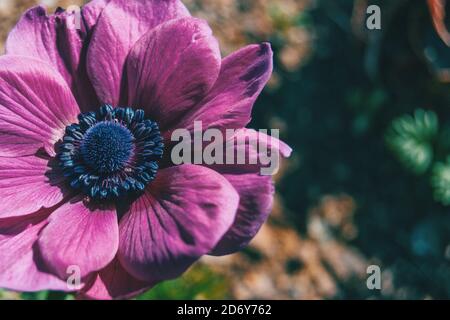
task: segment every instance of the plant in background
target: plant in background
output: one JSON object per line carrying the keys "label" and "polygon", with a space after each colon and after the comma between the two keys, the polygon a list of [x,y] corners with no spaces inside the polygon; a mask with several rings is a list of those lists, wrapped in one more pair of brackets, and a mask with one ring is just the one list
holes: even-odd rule
{"label": "plant in background", "polygon": [[434,112],[417,109],[413,115],[406,115],[394,120],[386,136],[387,144],[403,165],[412,172],[418,175],[425,173],[429,169],[433,159],[433,146],[438,133],[439,125],[437,116]]}
{"label": "plant in background", "polygon": [[433,168],[431,181],[434,191],[434,196],[435,200],[440,202],[445,205],[450,205],[450,158],[449,156],[445,162],[439,162],[435,164]]}
{"label": "plant in background", "polygon": [[[192,128],[193,121],[200,120],[208,128],[226,129],[243,128],[249,123],[253,105],[272,73],[272,50],[268,43],[248,46],[222,60],[218,44],[206,22],[192,17],[179,0],[94,0],[81,8],[82,28],[77,31],[74,14],[60,10],[48,17],[43,7],[33,8],[26,12],[10,34],[6,44],[7,55],[0,57],[0,221],[0,287],[21,291],[57,290],[72,291],[66,282],[72,275],[66,272],[76,266],[81,282],[82,297],[103,299],[132,297],[164,280],[176,278],[203,255],[226,255],[242,249],[255,235],[270,213],[274,191],[272,177],[259,175],[259,166],[237,165],[219,165],[212,167],[193,165],[174,166],[163,154],[170,154],[170,133],[177,128]],[[287,157],[292,150],[282,142],[279,151]]]}
{"label": "plant in background", "polygon": [[430,174],[430,183],[434,193],[434,199],[439,202],[445,205],[450,205],[450,155],[443,161],[438,161],[436,153],[436,149],[446,149],[448,142],[438,138],[444,135],[439,130],[439,123],[437,115],[432,111],[426,111],[418,108],[413,115],[405,115],[394,120],[386,136],[386,140],[389,147],[406,169],[417,175]]}

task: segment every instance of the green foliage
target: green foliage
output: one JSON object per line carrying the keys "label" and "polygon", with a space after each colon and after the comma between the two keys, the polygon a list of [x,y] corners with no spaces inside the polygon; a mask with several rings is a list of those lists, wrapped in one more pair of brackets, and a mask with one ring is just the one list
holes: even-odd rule
{"label": "green foliage", "polygon": [[445,205],[450,205],[450,157],[448,157],[445,163],[436,163],[433,169],[431,181],[434,191],[434,196],[435,200],[440,202]]}
{"label": "green foliage", "polygon": [[41,291],[39,292],[27,292],[21,293],[21,298],[25,299],[26,300],[73,300],[74,296],[71,294],[63,292],[51,291]]}
{"label": "green foliage", "polygon": [[171,281],[167,281],[159,284],[146,293],[138,297],[138,300],[169,300],[173,299],[180,300],[207,299],[226,299],[230,298],[229,291],[229,287],[228,283],[224,277],[217,274],[204,265],[198,264],[180,278]]}
{"label": "green foliage", "polygon": [[394,120],[387,134],[386,139],[388,145],[392,151],[403,165],[409,170],[418,175],[425,173],[429,168],[433,160],[433,145],[437,135],[439,127],[437,115],[431,111],[426,111],[419,109],[415,111],[414,116],[408,115],[403,116]]}
{"label": "green foliage", "polygon": [[434,112],[419,109],[415,111],[414,116],[406,115],[394,120],[386,136],[387,143],[390,148],[404,166],[413,173],[420,175],[428,172],[431,177],[430,181],[433,191],[435,201],[447,206],[450,205],[450,155],[443,161],[438,161],[443,152],[448,152],[450,148],[450,127],[444,125],[439,131],[438,117]]}

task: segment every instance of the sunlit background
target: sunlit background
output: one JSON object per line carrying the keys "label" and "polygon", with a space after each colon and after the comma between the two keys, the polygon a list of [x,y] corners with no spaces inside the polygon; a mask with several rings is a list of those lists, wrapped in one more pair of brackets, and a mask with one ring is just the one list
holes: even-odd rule
{"label": "sunlit background", "polygon": [[[276,202],[270,219],[247,250],[227,257],[203,259],[178,280],[162,283],[138,299],[146,299],[431,299],[450,298],[450,151],[450,48],[445,45],[445,33],[440,29],[440,38],[434,27],[426,1],[401,0],[383,1],[351,0],[183,0],[194,16],[207,19],[219,39],[224,56],[249,43],[270,41],[274,47],[276,68],[270,83],[255,106],[253,128],[280,128],[281,137],[295,149],[293,157],[284,163],[277,180]],[[83,1],[64,1],[0,0],[0,50],[9,31],[24,10],[38,3],[45,3],[52,11],[57,6],[81,5]],[[20,294],[0,290],[0,299],[74,299],[70,294],[45,292]],[[365,27],[367,6],[374,3],[380,5],[382,12],[382,30],[369,31]],[[366,285],[367,269],[371,265],[379,265],[382,271],[382,290],[369,290]]]}

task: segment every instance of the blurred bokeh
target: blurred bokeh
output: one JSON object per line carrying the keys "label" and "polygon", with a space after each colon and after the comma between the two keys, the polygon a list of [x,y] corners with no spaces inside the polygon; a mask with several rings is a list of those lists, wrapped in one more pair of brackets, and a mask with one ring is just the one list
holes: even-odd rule
{"label": "blurred bokeh", "polygon": [[[163,283],[138,299],[446,299],[450,298],[450,50],[445,43],[445,20],[440,7],[444,1],[434,1],[434,24],[426,1],[402,0],[379,1],[357,0],[183,0],[193,14],[208,21],[219,39],[225,55],[249,43],[271,41],[275,52],[275,71],[270,83],[255,106],[252,128],[281,128],[281,135],[295,150],[293,157],[284,163],[277,180],[276,202],[271,218],[248,248],[241,253],[221,258],[208,257],[193,267],[180,279]],[[60,1],[0,0],[0,35],[2,45],[8,32],[25,9],[41,1],[52,9],[84,2],[74,0]],[[20,294],[2,291],[0,299],[72,299],[72,295],[50,292]],[[382,15],[382,30],[367,30],[366,25],[366,7],[371,4],[379,4]],[[382,290],[369,290],[366,285],[368,265],[379,265],[382,271]]]}

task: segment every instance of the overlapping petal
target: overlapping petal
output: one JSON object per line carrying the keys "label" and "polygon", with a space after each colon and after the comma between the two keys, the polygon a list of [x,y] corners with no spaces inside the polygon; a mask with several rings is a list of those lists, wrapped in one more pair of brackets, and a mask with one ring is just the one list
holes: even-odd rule
{"label": "overlapping petal", "polygon": [[[234,155],[232,164],[214,165],[210,167],[219,172],[231,183],[238,192],[240,197],[240,201],[238,210],[234,223],[211,253],[213,255],[225,255],[237,252],[245,247],[253,238],[267,219],[271,211],[273,202],[274,190],[272,176],[267,173],[275,174],[278,168],[281,157],[289,157],[292,151],[290,147],[276,138],[251,129],[243,129],[237,131],[229,140],[234,141],[232,150]],[[238,158],[238,153],[245,155],[245,164],[239,164]],[[270,149],[273,156],[270,160],[271,163],[265,163],[269,158],[261,160],[262,157],[267,156]],[[266,173],[260,170],[269,167],[274,166]]]}
{"label": "overlapping petal", "polygon": [[96,0],[83,7],[80,12],[81,16],[76,12],[59,11],[51,15],[47,15],[46,10],[43,6],[38,6],[28,10],[9,34],[6,44],[6,54],[18,55],[36,58],[47,63],[60,73],[73,92],[81,108],[86,111],[97,106],[98,101],[86,73],[86,54],[87,44],[86,39],[91,30],[84,22],[83,17],[92,24],[97,18],[106,3],[100,0]]}
{"label": "overlapping petal", "polygon": [[91,0],[81,8],[81,15],[83,19],[83,23],[82,27],[84,27],[84,32],[87,36],[91,35],[93,30],[96,25],[100,15],[106,6],[111,0]]}
{"label": "overlapping petal", "polygon": [[228,56],[222,61],[220,74],[214,86],[203,100],[187,115],[177,123],[178,128],[188,128],[192,130],[194,121],[202,121],[204,129],[210,128],[229,129],[238,129],[243,128],[251,121],[251,112],[254,104],[259,95],[271,76],[273,68],[273,53],[270,44],[264,43],[260,45],[254,45],[248,46]]}
{"label": "overlapping petal", "polygon": [[51,290],[70,291],[65,281],[60,280],[55,276],[47,272],[45,267],[40,258],[36,243],[39,233],[46,224],[48,215],[51,211],[47,210],[43,210],[30,216],[0,219],[0,287],[20,291],[28,291]]}
{"label": "overlapping petal", "polygon": [[262,176],[258,174],[225,174],[224,177],[232,184],[239,194],[240,200],[238,209],[235,220],[230,228],[210,254],[219,256],[231,254],[239,251],[245,248],[256,235],[262,226],[266,221],[272,209],[274,189],[272,177],[268,176]]}
{"label": "overlapping petal", "polygon": [[[273,175],[277,173],[282,158],[290,158],[293,149],[276,137],[262,131],[258,131],[253,129],[243,128],[244,129],[232,130],[232,134],[225,134],[224,148],[223,155],[222,164],[216,164],[209,166],[220,173],[257,173],[265,175]],[[267,167],[267,172],[260,170]]]}
{"label": "overlapping petal", "polygon": [[219,74],[221,62],[221,56],[217,40],[213,37],[212,32],[206,22],[192,18],[183,18],[166,22],[151,30],[138,41],[129,54],[127,62],[128,94],[128,104],[145,110],[148,116],[158,122],[160,127],[163,131],[169,125],[182,118],[186,112],[202,100],[213,86]]}
{"label": "overlapping petal", "polygon": [[189,16],[189,12],[179,0],[141,0],[137,1],[123,0],[111,0],[103,11],[98,21],[94,31],[88,53],[88,73],[99,98],[101,103],[109,103],[113,105],[119,105],[119,102],[126,102],[124,98],[120,99],[121,92],[126,92],[124,87],[125,61],[130,50],[139,38],[151,29],[168,20]]}
{"label": "overlapping petal", "polygon": [[138,279],[149,281],[157,281],[177,277],[199,258],[213,249],[234,220],[239,200],[238,194],[229,182],[216,172],[200,166],[188,165],[184,165],[165,169],[160,171],[157,178],[141,197],[134,202],[120,222],[120,233],[119,258],[125,269]]}
{"label": "overlapping petal", "polygon": [[62,201],[67,191],[64,185],[64,179],[60,172],[54,170],[55,165],[53,161],[46,159],[33,156],[15,158],[10,158],[0,157],[0,218],[28,215],[42,208],[50,208]]}
{"label": "overlapping petal", "polygon": [[35,154],[40,148],[44,148],[51,157],[55,155],[55,144],[63,135],[66,126],[76,121],[80,110],[70,90],[61,76],[48,65],[39,60],[25,57],[8,55],[0,57],[0,156],[12,157]]}
{"label": "overlapping petal", "polygon": [[124,299],[133,297],[149,289],[154,285],[150,282],[140,281],[130,275],[121,265],[117,258],[116,258],[105,268],[98,272],[93,280],[92,284],[88,285],[82,291],[79,298],[86,299],[99,299],[103,300],[118,299]]}
{"label": "overlapping petal", "polygon": [[43,260],[51,271],[57,275],[62,279],[66,279],[71,274],[68,274],[69,267],[77,267],[82,278],[93,272],[104,268],[112,261],[116,254],[118,246],[118,224],[116,211],[111,208],[93,208],[82,201],[76,201],[74,200],[63,205],[53,212],[49,219],[49,223],[43,230],[38,240],[38,244]]}

